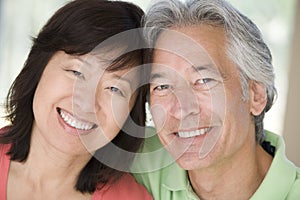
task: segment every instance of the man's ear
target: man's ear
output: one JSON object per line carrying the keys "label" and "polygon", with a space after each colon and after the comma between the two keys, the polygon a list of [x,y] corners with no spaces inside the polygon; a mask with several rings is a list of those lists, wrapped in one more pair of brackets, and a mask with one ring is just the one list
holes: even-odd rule
{"label": "man's ear", "polygon": [[267,102],[267,98],[266,89],[263,84],[257,82],[251,81],[250,84],[249,92],[250,102],[250,111],[252,115],[257,116],[263,111],[265,107]]}

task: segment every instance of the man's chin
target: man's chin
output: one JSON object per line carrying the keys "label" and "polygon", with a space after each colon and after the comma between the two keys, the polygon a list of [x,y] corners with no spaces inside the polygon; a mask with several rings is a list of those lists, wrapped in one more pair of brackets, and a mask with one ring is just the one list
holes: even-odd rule
{"label": "man's chin", "polygon": [[192,160],[188,160],[182,157],[176,160],[177,163],[182,169],[187,170],[194,170],[200,167],[198,163],[199,161]]}
{"label": "man's chin", "polygon": [[176,162],[182,169],[190,171],[208,167],[209,165],[209,161],[205,159],[194,158],[182,156],[176,160]]}

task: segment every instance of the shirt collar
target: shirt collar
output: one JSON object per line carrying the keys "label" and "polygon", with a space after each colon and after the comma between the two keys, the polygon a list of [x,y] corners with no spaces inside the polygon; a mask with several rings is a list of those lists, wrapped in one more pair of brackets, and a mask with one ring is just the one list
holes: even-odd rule
{"label": "shirt collar", "polygon": [[184,169],[180,168],[176,162],[174,161],[175,163],[172,164],[163,170],[165,170],[169,173],[162,173],[163,187],[164,187],[169,190],[174,191],[185,190],[188,188],[189,184],[188,178],[187,177],[187,173]]}
{"label": "shirt collar", "polygon": [[296,178],[296,174],[297,174],[295,166],[286,158],[285,153],[285,145],[283,139],[279,136],[270,132],[266,132],[266,141],[270,141],[272,145],[276,147],[275,155],[271,165],[266,176],[261,184],[258,189],[252,197],[251,200],[262,199],[273,199],[275,195],[277,199],[285,199]]}
{"label": "shirt collar", "polygon": [[167,173],[162,173],[162,187],[170,191],[176,192],[179,191],[183,191],[185,192],[187,197],[192,200],[193,199],[197,200],[199,199],[198,197],[193,190],[190,184],[188,177],[187,171],[178,166],[178,164],[174,161],[175,163],[162,170],[166,170]]}

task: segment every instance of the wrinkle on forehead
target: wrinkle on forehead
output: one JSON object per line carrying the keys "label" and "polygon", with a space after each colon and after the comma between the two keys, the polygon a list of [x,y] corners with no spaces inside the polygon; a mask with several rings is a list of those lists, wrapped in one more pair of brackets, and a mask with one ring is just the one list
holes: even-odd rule
{"label": "wrinkle on forehead", "polygon": [[238,76],[238,67],[228,58],[226,47],[227,47],[226,36],[225,30],[221,27],[214,26],[203,24],[197,24],[188,27],[180,26],[175,26],[168,29],[164,29],[160,34],[158,38],[156,43],[155,50],[163,50],[177,55],[184,59],[192,65],[196,67],[209,64],[216,69],[220,75],[225,81],[234,76]]}

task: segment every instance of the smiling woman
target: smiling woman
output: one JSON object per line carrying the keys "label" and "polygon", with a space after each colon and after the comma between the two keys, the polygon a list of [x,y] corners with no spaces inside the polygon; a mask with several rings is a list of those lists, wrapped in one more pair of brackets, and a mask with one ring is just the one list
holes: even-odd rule
{"label": "smiling woman", "polygon": [[[7,120],[10,124],[0,130],[0,199],[21,199],[25,196],[30,199],[38,198],[67,199],[152,199],[146,190],[134,181],[133,177],[127,173],[134,155],[143,140],[145,119],[145,89],[141,81],[146,79],[144,68],[139,67],[142,63],[142,46],[144,42],[139,32],[140,22],[143,12],[139,7],[129,3],[118,1],[86,0],[76,0],[67,4],[56,12],[33,40],[33,45],[23,68],[13,83],[8,94],[6,104]],[[111,146],[129,153],[118,154],[111,151]],[[134,124],[137,129],[129,128]]]}

